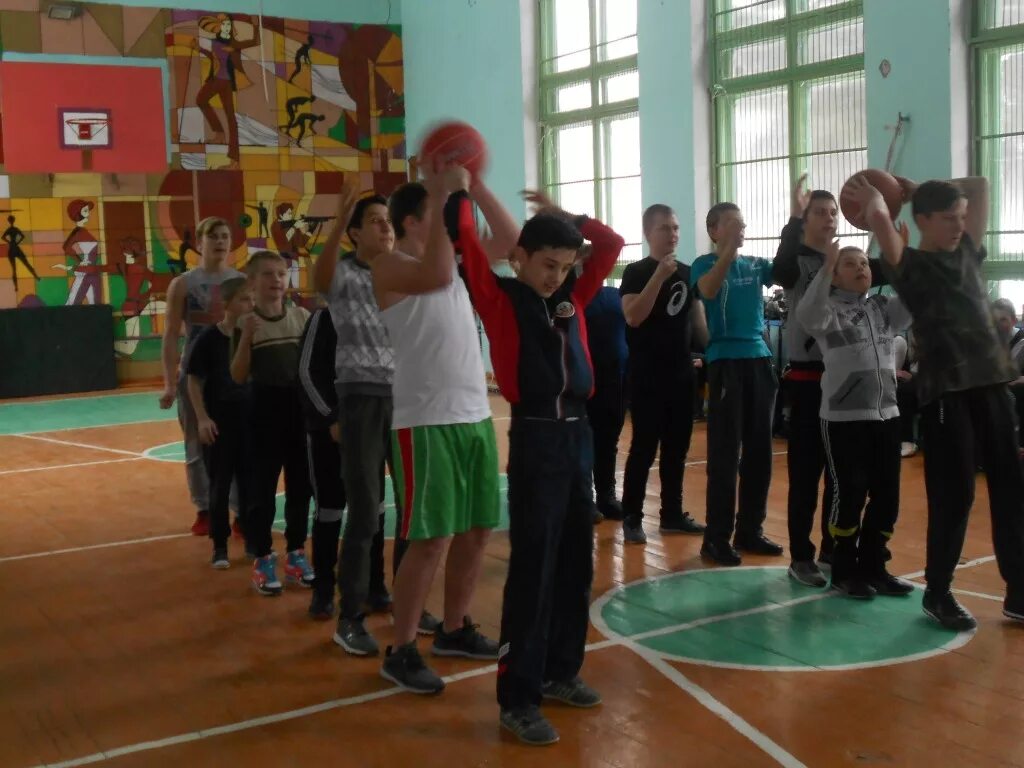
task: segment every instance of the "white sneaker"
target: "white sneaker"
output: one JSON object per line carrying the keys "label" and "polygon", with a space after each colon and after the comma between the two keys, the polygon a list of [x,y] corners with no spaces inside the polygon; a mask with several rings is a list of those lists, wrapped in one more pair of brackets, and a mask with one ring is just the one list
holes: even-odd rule
{"label": "white sneaker", "polygon": [[905,458],[913,456],[917,453],[918,447],[914,442],[902,442],[901,447],[901,456]]}

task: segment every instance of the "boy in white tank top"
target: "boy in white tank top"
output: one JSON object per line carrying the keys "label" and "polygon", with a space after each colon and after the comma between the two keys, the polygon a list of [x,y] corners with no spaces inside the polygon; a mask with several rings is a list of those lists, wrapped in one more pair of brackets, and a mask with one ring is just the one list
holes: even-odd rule
{"label": "boy in white tank top", "polygon": [[[374,292],[394,349],[395,375],[393,386],[394,410],[392,433],[396,487],[404,501],[403,535],[411,542],[394,581],[395,646],[388,648],[380,675],[406,689],[418,693],[440,693],[445,682],[424,664],[415,645],[416,628],[445,545],[452,539],[446,562],[444,620],[435,635],[432,654],[490,660],[498,658],[498,644],[480,634],[468,618],[469,604],[477,582],[487,537],[499,520],[498,458],[478,334],[468,293],[457,273],[454,249],[445,228],[442,208],[449,194],[469,188],[469,175],[463,168],[451,167],[441,172],[426,168],[426,185],[408,184],[396,191],[388,205],[398,239],[395,250],[376,257],[372,267]],[[517,232],[514,222],[481,184],[473,189],[495,234],[495,253],[506,239],[510,250]]]}

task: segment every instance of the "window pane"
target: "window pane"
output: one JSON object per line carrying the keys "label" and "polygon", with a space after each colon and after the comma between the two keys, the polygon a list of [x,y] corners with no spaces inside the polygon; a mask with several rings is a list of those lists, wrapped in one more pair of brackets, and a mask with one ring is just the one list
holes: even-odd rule
{"label": "window pane", "polygon": [[780,159],[735,166],[728,170],[732,174],[733,200],[741,209],[747,226],[746,241],[743,252],[750,255],[773,257],[777,248],[779,231],[789,218],[790,177],[788,160]]}
{"label": "window pane", "polygon": [[603,163],[604,175],[610,177],[632,176],[640,174],[640,125],[639,116],[635,114],[627,117],[605,120],[602,124],[602,146],[605,152]]}
{"label": "window pane", "polygon": [[639,80],[638,71],[632,71],[602,79],[601,87],[601,102],[605,104],[634,99],[639,97]]}
{"label": "window pane", "polygon": [[735,97],[727,97],[725,108],[732,107],[732,160],[738,162],[789,155],[789,123],[786,86],[779,86],[751,92]]}
{"label": "window pane", "polygon": [[806,85],[806,110],[808,123],[808,152],[819,152],[867,147],[866,132],[865,78],[862,72],[813,81]]}
{"label": "window pane", "polygon": [[801,33],[799,37],[799,64],[810,64],[863,53],[863,20],[859,18],[820,27]]}
{"label": "window pane", "polygon": [[554,8],[554,39],[555,47],[554,54],[557,58],[554,64],[554,71],[559,72],[590,65],[590,39],[589,0],[552,0]]}
{"label": "window pane", "polygon": [[833,6],[842,5],[850,0],[798,0],[795,12],[799,13],[827,8]]}
{"label": "window pane", "polygon": [[1016,45],[1000,51],[999,72],[1000,89],[999,93],[1000,101],[998,133],[1024,132],[1024,45]]}
{"label": "window pane", "polygon": [[640,243],[642,239],[642,213],[641,180],[639,176],[615,179],[604,182],[605,198],[605,210],[604,215],[606,223],[625,239],[626,243]]}
{"label": "window pane", "polygon": [[718,32],[723,32],[785,18],[786,11],[785,0],[720,0],[718,7],[722,9],[715,14],[715,22],[714,29]]}
{"label": "window pane", "polygon": [[[582,124],[553,130],[551,139],[558,182],[570,182],[595,178],[594,168],[592,124]],[[592,202],[588,208],[592,207]]]}
{"label": "window pane", "polygon": [[592,106],[591,92],[591,83],[585,82],[559,88],[556,93],[556,102],[555,106],[556,110],[561,112],[588,108]]}
{"label": "window pane", "polygon": [[[995,238],[995,257],[1002,260],[1024,261],[1024,136],[1014,136],[986,140],[986,149],[990,159],[988,166],[998,206],[997,220],[992,223],[995,232],[1001,233]],[[991,235],[988,247],[993,248]]]}
{"label": "window pane", "polygon": [[996,296],[1008,299],[1012,302],[1016,310],[1019,320],[1024,317],[1024,280],[1001,280],[996,285]]}
{"label": "window pane", "polygon": [[637,0],[598,0],[598,43],[604,43],[637,35]]}
{"label": "window pane", "polygon": [[599,60],[605,61],[627,57],[638,53],[638,44],[636,35],[634,35],[599,45],[597,53]]}
{"label": "window pane", "polygon": [[555,200],[565,210],[573,214],[581,214],[594,215],[594,183],[592,179],[588,181],[556,185],[553,189]]}
{"label": "window pane", "polygon": [[734,78],[766,73],[783,69],[787,66],[787,54],[785,37],[777,37],[722,50],[719,71],[727,78]]}
{"label": "window pane", "polygon": [[981,5],[981,16],[983,29],[991,29],[1011,26],[1024,23],[1024,0],[974,0]]}

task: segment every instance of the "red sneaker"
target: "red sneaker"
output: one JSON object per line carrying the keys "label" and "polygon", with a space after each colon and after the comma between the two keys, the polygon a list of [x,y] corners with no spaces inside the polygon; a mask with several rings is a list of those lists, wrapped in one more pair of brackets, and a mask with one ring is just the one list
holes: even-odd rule
{"label": "red sneaker", "polygon": [[196,517],[195,521],[191,527],[191,533],[195,536],[209,536],[209,514],[205,511],[198,511]]}
{"label": "red sneaker", "polygon": [[232,529],[233,537],[240,540],[244,540],[244,533],[243,528],[241,522],[237,516],[233,521]]}

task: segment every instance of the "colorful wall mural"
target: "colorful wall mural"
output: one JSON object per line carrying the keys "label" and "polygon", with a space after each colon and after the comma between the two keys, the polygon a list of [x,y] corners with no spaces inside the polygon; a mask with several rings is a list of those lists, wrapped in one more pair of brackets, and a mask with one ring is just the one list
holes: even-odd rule
{"label": "colorful wall mural", "polygon": [[251,251],[269,247],[287,254],[294,300],[309,298],[308,269],[330,228],[342,173],[360,173],[363,188],[388,193],[407,178],[402,49],[399,27],[318,22],[246,15],[85,4],[75,20],[50,19],[38,0],[5,0],[0,21],[0,309],[107,302],[118,317],[116,352],[132,362],[158,360],[164,294],[172,277],[196,265],[194,227],[204,216],[221,215],[233,225],[233,261],[240,266]]}

